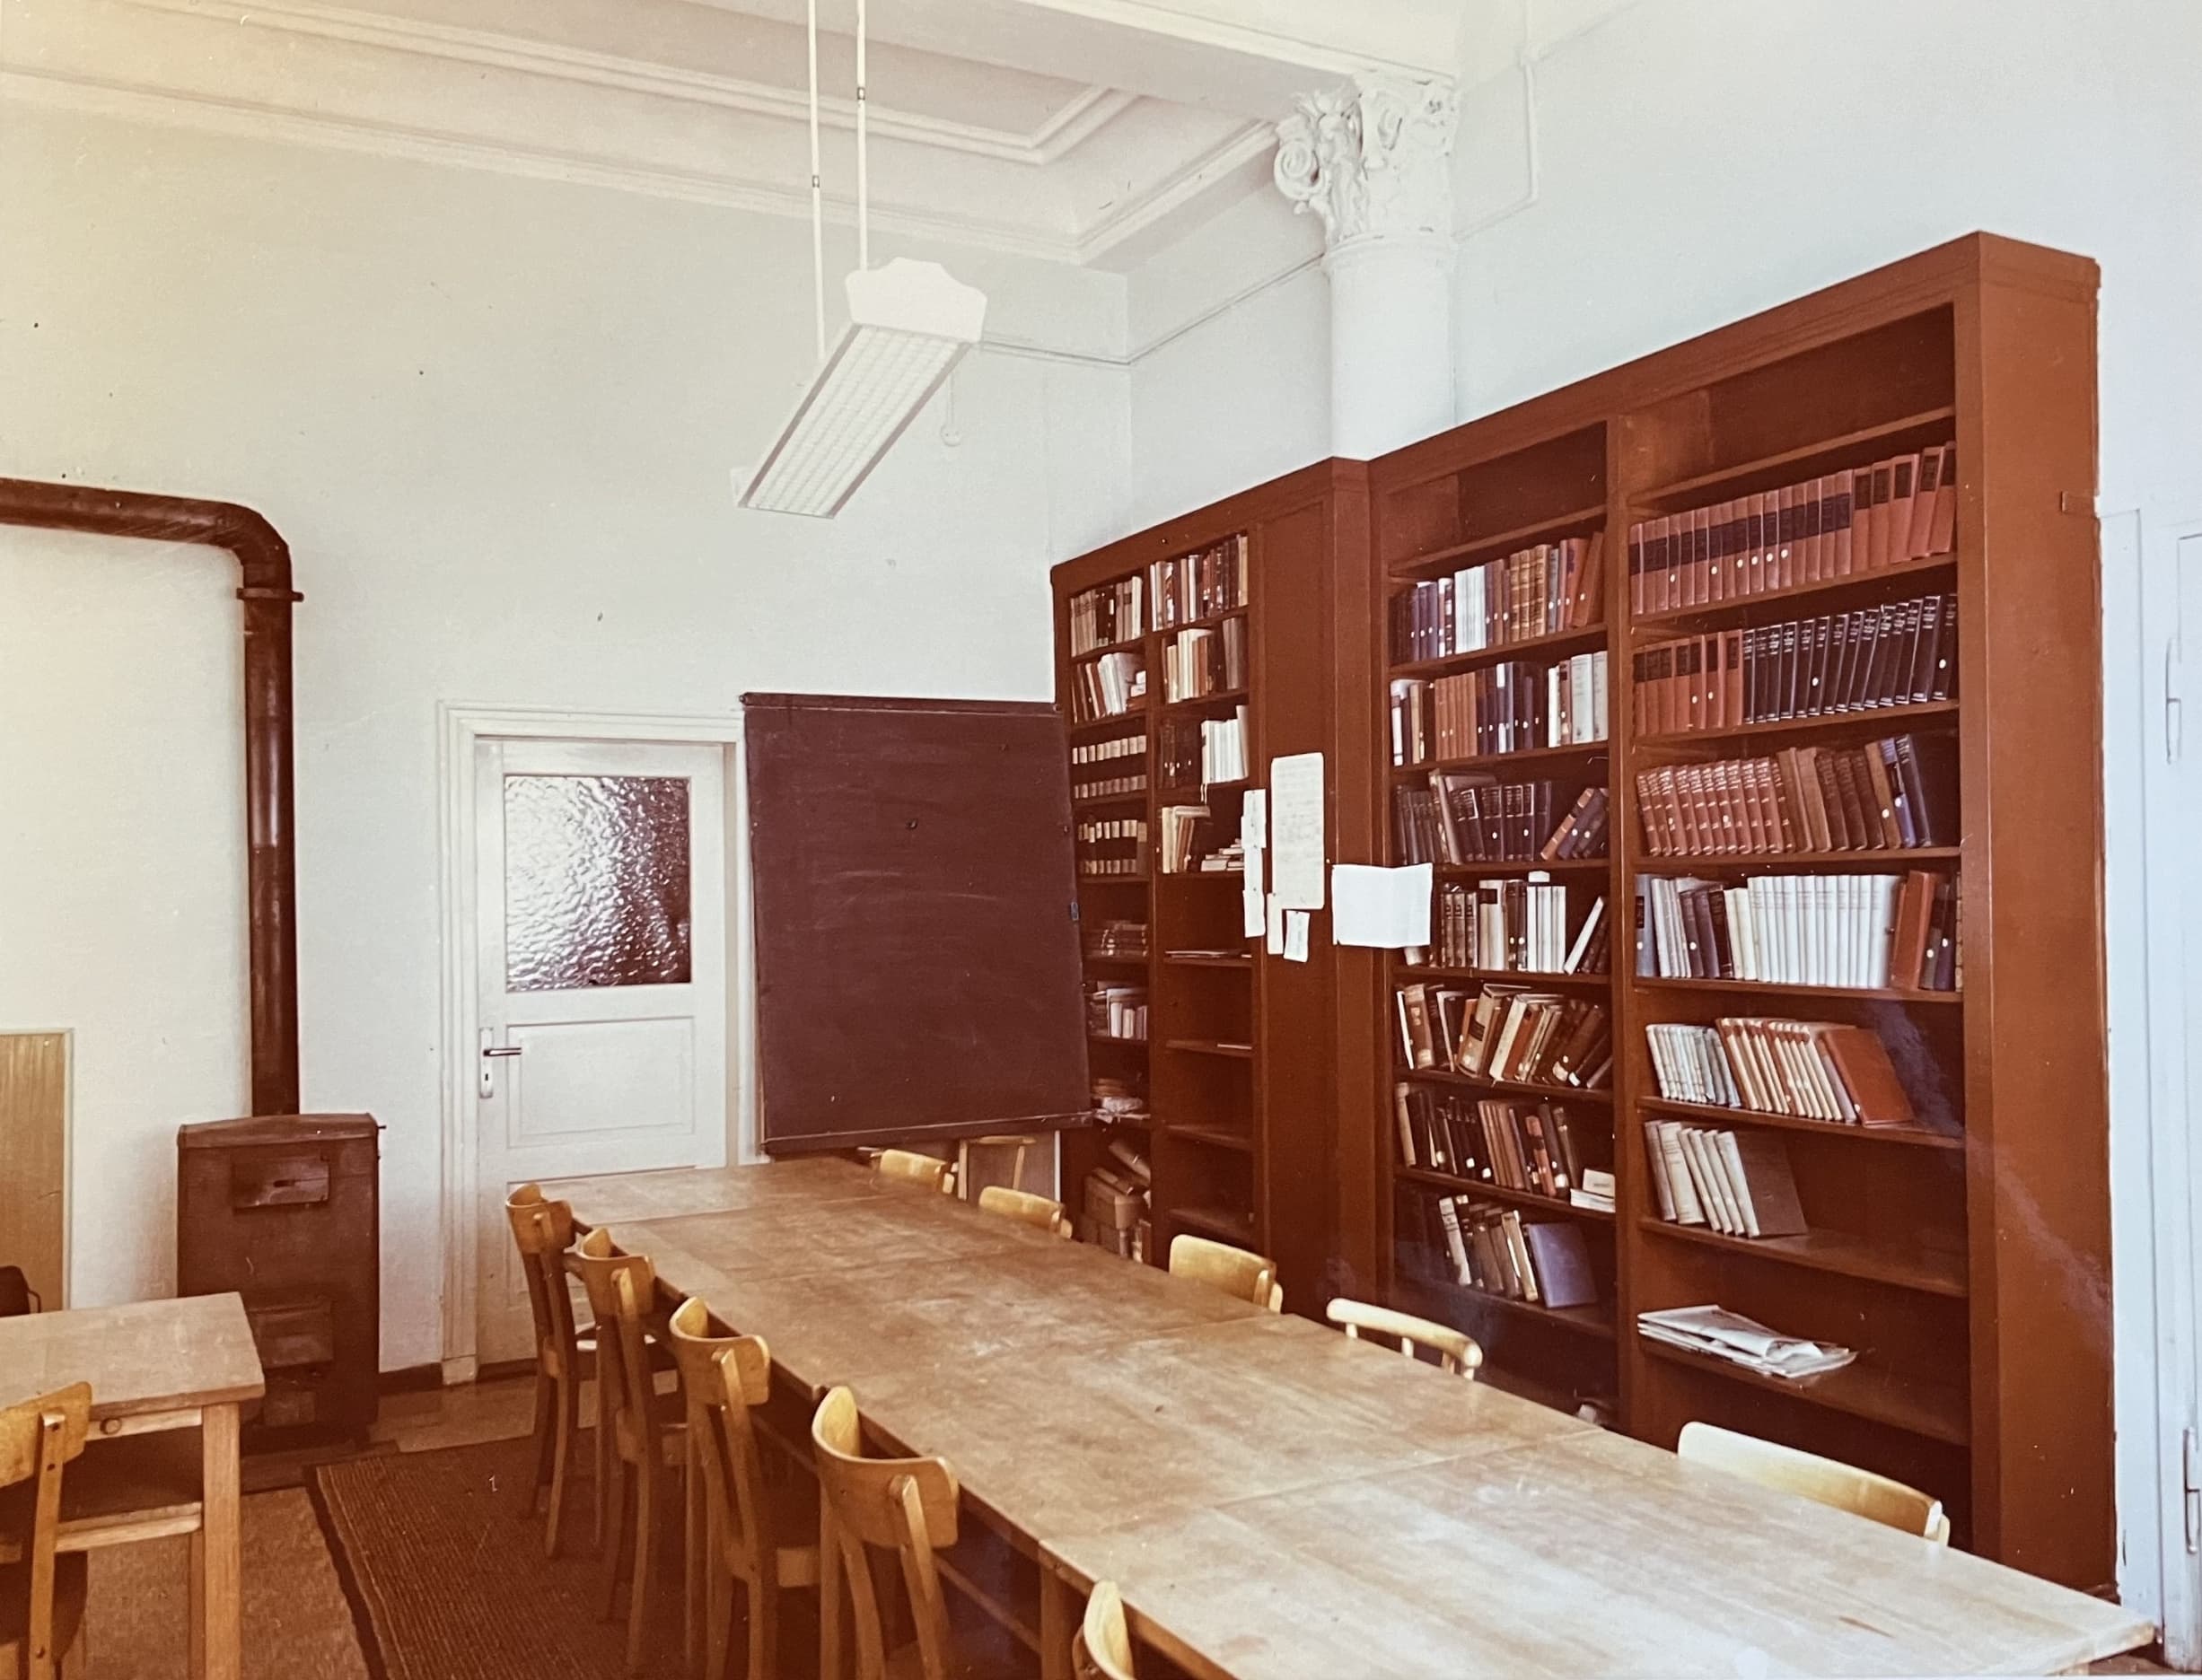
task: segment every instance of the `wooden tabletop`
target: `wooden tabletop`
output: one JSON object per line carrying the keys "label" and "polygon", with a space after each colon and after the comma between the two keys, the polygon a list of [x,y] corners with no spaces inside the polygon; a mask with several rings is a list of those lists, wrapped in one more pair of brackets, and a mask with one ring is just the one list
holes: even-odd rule
{"label": "wooden tabletop", "polygon": [[226,1293],[0,1318],[0,1406],[12,1405],[83,1380],[92,1383],[94,1421],[257,1399],[265,1390],[262,1372],[241,1297]]}
{"label": "wooden tabletop", "polygon": [[1526,1448],[1325,1483],[1048,1542],[1047,1555],[1077,1581],[1117,1580],[1145,1637],[1200,1673],[1225,1672],[1240,1680],[1330,1680],[1337,1676],[1929,1675],[2058,1672],[2147,1641],[2154,1628],[2124,1609],[1599,1430]]}
{"label": "wooden tabletop", "polygon": [[2151,1628],[2119,1607],[1755,1485],[1382,1349],[987,1215],[920,1186],[882,1186],[847,1163],[807,1162],[720,1173],[646,1175],[545,1187],[654,1262],[667,1285],[703,1296],[724,1322],[768,1339],[779,1373],[812,1393],[846,1381],[874,1429],[894,1445],[949,1457],[972,1505],[1078,1586],[1116,1579],[1144,1638],[1210,1680],[1327,1680],[1338,1675],[1821,1674],[2049,1672],[2135,1647]]}

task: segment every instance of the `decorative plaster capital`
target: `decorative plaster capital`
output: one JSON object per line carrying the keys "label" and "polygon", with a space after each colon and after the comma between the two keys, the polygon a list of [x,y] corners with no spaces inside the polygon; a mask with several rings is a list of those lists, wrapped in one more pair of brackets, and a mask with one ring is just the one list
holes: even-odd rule
{"label": "decorative plaster capital", "polygon": [[1458,119],[1459,92],[1448,82],[1422,82],[1379,73],[1364,73],[1351,86],[1296,97],[1294,113],[1277,127],[1279,144],[1274,166],[1275,183],[1300,214],[1312,211],[1321,219],[1330,249],[1360,240],[1399,236],[1443,239],[1449,232],[1452,210],[1450,162]]}

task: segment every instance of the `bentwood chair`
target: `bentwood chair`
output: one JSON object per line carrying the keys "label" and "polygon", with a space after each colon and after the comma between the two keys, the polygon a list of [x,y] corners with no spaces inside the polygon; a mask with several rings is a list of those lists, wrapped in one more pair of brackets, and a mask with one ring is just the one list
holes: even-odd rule
{"label": "bentwood chair", "polygon": [[983,1212],[1013,1218],[1062,1238],[1071,1237],[1071,1225],[1060,1203],[1046,1197],[1005,1186],[988,1186],[980,1192],[977,1204]]}
{"label": "bentwood chair", "polygon": [[1273,1312],[1281,1312],[1282,1289],[1276,1277],[1276,1262],[1237,1247],[1189,1234],[1180,1234],[1172,1239],[1167,1265],[1171,1274],[1206,1283]]}
{"label": "bentwood chair", "polygon": [[1136,1680],[1128,1629],[1119,1588],[1111,1581],[1096,1582],[1089,1597],[1083,1622],[1073,1641],[1073,1668],[1075,1680]]}
{"label": "bentwood chair", "polygon": [[1330,1322],[1341,1326],[1349,1340],[1373,1334],[1397,1341],[1399,1352],[1415,1359],[1422,1349],[1432,1352],[1441,1368],[1472,1381],[1483,1360],[1483,1351],[1474,1338],[1452,1327],[1392,1309],[1338,1297],[1328,1304],[1325,1314]]}
{"label": "bentwood chair", "polygon": [[[531,1500],[546,1507],[545,1554],[555,1558],[559,1545],[584,1362],[596,1364],[595,1330],[577,1327],[570,1290],[567,1252],[575,1238],[571,1205],[544,1197],[539,1186],[530,1182],[516,1188],[506,1200],[505,1209],[525,1276],[536,1342],[536,1381],[533,1436],[537,1451]],[[605,1427],[605,1387],[598,1383],[596,1428],[592,1432],[597,1489],[608,1487],[610,1431]],[[600,1498],[597,1523],[600,1546],[608,1532],[609,1517]]]}
{"label": "bentwood chair", "polygon": [[[768,1399],[771,1364],[768,1346],[759,1337],[713,1335],[706,1304],[691,1296],[670,1317],[668,1335],[685,1400],[690,1457],[688,1619],[690,1672],[697,1668],[698,1647],[706,1649],[706,1680],[724,1680],[732,1646],[732,1592],[740,1584],[747,1605],[747,1680],[771,1680],[780,1673],[781,1590],[816,1586],[819,1578],[818,1503],[814,1485],[806,1475],[768,1482],[751,1410]],[[697,1532],[697,1485],[701,1488],[702,1533]]]}
{"label": "bentwood chair", "polygon": [[[990,1680],[996,1672],[959,1651],[934,1554],[958,1539],[960,1487],[951,1466],[938,1457],[874,1459],[863,1456],[860,1415],[851,1390],[837,1387],[825,1396],[813,1416],[812,1435],[820,1492],[827,1513],[820,1560],[820,1674],[840,1676],[841,1598],[847,1594],[854,1631],[855,1680]],[[889,1651],[882,1609],[871,1565],[873,1551],[893,1554],[899,1567],[908,1622],[916,1635],[910,1643]]]}
{"label": "bentwood chair", "polygon": [[629,1674],[639,1672],[647,1623],[655,1539],[662,1508],[659,1497],[666,1473],[685,1466],[689,1443],[679,1396],[656,1393],[644,1322],[654,1301],[655,1273],[647,1256],[616,1253],[608,1232],[600,1226],[580,1240],[574,1251],[574,1264],[583,1280],[597,1327],[600,1412],[610,1425],[610,1480],[598,1489],[599,1501],[613,1513],[614,1539],[604,1547],[607,1616],[616,1613],[623,1563],[632,1560],[628,1595],[627,1660]]}
{"label": "bentwood chair", "polygon": [[1698,1422],[1691,1422],[1681,1429],[1676,1452],[1680,1458],[1748,1478],[1761,1484],[1839,1509],[1946,1546],[1952,1528],[1940,1501],[1892,1479],[1834,1460]]}
{"label": "bentwood chair", "polygon": [[0,1412],[0,1676],[7,1680],[56,1680],[82,1675],[86,1562],[83,1553],[57,1553],[66,1465],[79,1458],[85,1448],[92,1396],[90,1386],[81,1383]]}
{"label": "bentwood chair", "polygon": [[945,1160],[917,1152],[895,1149],[883,1149],[874,1159],[874,1168],[882,1177],[926,1185],[949,1194],[953,1194],[954,1180],[952,1164]]}

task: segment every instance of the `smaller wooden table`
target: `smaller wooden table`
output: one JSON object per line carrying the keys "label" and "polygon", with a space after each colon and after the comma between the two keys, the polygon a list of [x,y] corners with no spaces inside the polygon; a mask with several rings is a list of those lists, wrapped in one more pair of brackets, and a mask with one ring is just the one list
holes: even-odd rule
{"label": "smaller wooden table", "polygon": [[241,1406],[264,1394],[263,1374],[241,1297],[232,1293],[0,1318],[0,1407],[13,1405],[81,1381],[92,1385],[90,1460],[105,1439],[195,1428],[200,1431],[200,1518],[192,1593],[193,1670],[206,1680],[237,1680],[241,1666],[240,1433]]}

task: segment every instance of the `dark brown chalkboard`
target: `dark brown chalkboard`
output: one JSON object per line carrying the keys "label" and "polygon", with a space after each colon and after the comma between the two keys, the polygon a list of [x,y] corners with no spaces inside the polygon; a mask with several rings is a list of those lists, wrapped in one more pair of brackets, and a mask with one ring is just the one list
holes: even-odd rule
{"label": "dark brown chalkboard", "polygon": [[1050,704],[765,694],[743,696],[761,1071],[762,1145],[775,1154],[1083,1124],[1090,1112],[1066,746],[1062,722]]}

